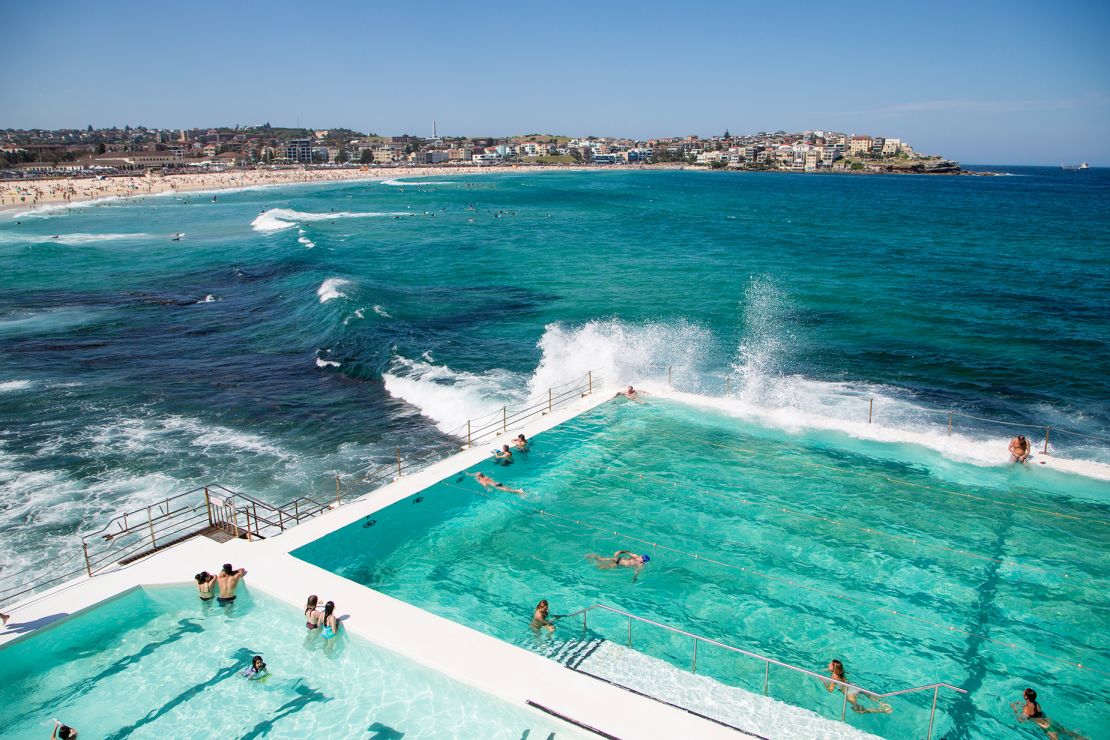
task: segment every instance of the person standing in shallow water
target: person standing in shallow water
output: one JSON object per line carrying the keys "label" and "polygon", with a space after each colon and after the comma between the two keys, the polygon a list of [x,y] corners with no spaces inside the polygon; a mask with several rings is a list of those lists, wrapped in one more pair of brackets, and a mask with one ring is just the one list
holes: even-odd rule
{"label": "person standing in shallow water", "polygon": [[237,587],[241,580],[246,574],[246,570],[242,568],[235,570],[229,562],[223,565],[222,571],[216,577],[219,593],[217,597],[217,603],[224,605],[229,604],[234,601],[236,597],[235,592]]}
{"label": "person standing in shallow water", "polygon": [[555,624],[549,617],[549,602],[545,599],[539,602],[534,611],[530,625],[530,629],[538,635],[543,629],[552,634],[555,629]]}
{"label": "person standing in shallow water", "polygon": [[1025,464],[1031,455],[1031,446],[1027,438],[1023,435],[1019,435],[1010,442],[1008,449],[1011,455],[1011,462]]}

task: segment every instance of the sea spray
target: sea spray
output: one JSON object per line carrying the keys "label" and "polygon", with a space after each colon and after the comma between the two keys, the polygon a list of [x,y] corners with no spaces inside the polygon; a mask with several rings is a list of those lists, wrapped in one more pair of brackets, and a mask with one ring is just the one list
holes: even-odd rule
{"label": "sea spray", "polygon": [[341,291],[342,288],[351,284],[350,281],[340,278],[328,278],[321,283],[316,292],[320,303],[323,304],[335,299],[344,297],[347,295]]}

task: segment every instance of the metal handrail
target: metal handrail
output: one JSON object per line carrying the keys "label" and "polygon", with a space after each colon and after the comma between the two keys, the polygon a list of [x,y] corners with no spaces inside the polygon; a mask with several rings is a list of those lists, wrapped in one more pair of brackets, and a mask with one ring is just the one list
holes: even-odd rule
{"label": "metal handrail", "polygon": [[858,685],[771,658],[700,635],[637,615],[600,603],[595,604],[561,616],[562,618],[582,616],[582,629],[587,630],[587,614],[593,610],[598,609],[623,616],[628,619],[628,634],[627,643],[630,648],[633,646],[632,627],[634,621],[646,623],[672,633],[683,635],[693,639],[693,659],[691,669],[692,673],[697,673],[697,649],[699,641],[764,662],[765,670],[763,693],[768,694],[770,665],[774,665],[815,678],[827,683],[839,685],[844,693],[841,720],[845,721],[846,715],[849,689],[877,699],[886,698],[906,694],[933,691],[932,707],[930,712],[929,727],[925,740],[931,740],[935,713],[940,689],[944,688],[965,694],[966,690],[945,682],[939,682],[882,693],[870,690]]}

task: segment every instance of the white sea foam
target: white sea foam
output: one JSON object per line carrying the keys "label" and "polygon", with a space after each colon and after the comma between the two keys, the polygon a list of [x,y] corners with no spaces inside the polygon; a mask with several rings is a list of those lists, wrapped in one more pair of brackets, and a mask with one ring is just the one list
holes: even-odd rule
{"label": "white sea foam", "polygon": [[451,181],[407,181],[399,179],[388,179],[381,182],[382,185],[398,187],[412,187],[438,185],[456,185],[461,183]]}
{"label": "white sea foam", "polygon": [[33,244],[52,243],[75,246],[106,241],[111,241],[131,239],[141,239],[149,236],[145,233],[111,233],[101,234],[79,233],[52,235],[38,235],[3,233],[0,236],[0,244],[33,243]]}
{"label": "white sea foam", "polygon": [[375,313],[383,317],[388,318],[392,318],[390,314],[380,305],[375,305],[371,308]]}
{"label": "white sea foam", "polygon": [[317,357],[315,361],[316,366],[320,368],[333,367],[341,367],[341,363],[336,361],[327,360]]}
{"label": "white sea foam", "polygon": [[305,236],[298,236],[298,242],[303,245],[304,245],[306,249],[311,249],[315,247],[316,243],[312,241],[312,240]]}
{"label": "white sea foam", "polygon": [[74,308],[62,308],[37,311],[23,311],[0,317],[0,337],[49,334],[64,331],[100,320],[107,311],[76,307]]}
{"label": "white sea foam", "polygon": [[340,290],[345,286],[350,285],[350,281],[340,278],[328,278],[321,283],[316,292],[320,303],[325,303],[337,298],[341,298],[347,295]]}
{"label": "white sea foam", "polygon": [[397,357],[390,371],[383,375],[385,389],[390,395],[403,400],[417,408],[421,414],[433,420],[442,432],[454,432],[469,419],[477,419],[504,405],[514,406],[524,399],[525,377],[508,371],[497,369],[482,373],[456,371],[444,366]]}
{"label": "white sea foam", "polygon": [[217,302],[221,299],[209,294],[202,299],[196,302],[199,304]]}
{"label": "white sea foam", "polygon": [[11,213],[12,218],[48,218],[61,211],[95,207],[107,203],[124,200],[126,196],[109,196],[93,200],[79,201],[67,203],[60,203],[46,204],[26,210]]}
{"label": "white sea foam", "polygon": [[14,380],[10,381],[0,382],[0,392],[11,392],[29,389],[33,384],[33,382],[28,380]]}
{"label": "white sea foam", "polygon": [[304,222],[323,221],[339,219],[358,218],[408,217],[414,214],[406,212],[345,212],[312,213],[280,208],[266,210],[259,215],[250,223],[254,231],[262,233],[269,233],[295,227]]}

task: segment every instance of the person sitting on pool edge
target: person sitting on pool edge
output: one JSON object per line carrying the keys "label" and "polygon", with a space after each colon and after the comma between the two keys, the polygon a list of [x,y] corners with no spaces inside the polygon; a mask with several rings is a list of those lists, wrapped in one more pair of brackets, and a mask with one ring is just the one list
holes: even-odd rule
{"label": "person sitting on pool edge", "polygon": [[246,575],[247,571],[242,568],[235,570],[230,563],[224,563],[222,570],[216,577],[219,594],[216,600],[219,605],[228,605],[236,599],[235,591],[242,578]]}
{"label": "person sitting on pool edge", "polygon": [[525,452],[529,452],[529,443],[524,434],[520,433],[513,441],[514,446],[516,447],[518,451]]}
{"label": "person sitting on pool edge", "polygon": [[633,582],[637,579],[644,565],[650,561],[650,556],[646,554],[635,554],[628,550],[619,550],[609,557],[590,553],[585,558],[594,560],[596,565],[600,569],[611,569],[619,567],[629,567],[634,569]]}
{"label": "person sitting on pool edge", "polygon": [[878,705],[875,709],[862,706],[859,702],[859,692],[852,691],[848,688],[845,670],[842,662],[838,659],[832,659],[827,667],[833,680],[824,682],[829,693],[839,689],[846,694],[848,704],[852,707],[853,711],[860,714],[877,713],[889,714],[893,711],[890,705],[871,697]]}
{"label": "person sitting on pool edge", "polygon": [[1011,462],[1025,464],[1031,455],[1031,446],[1024,435],[1019,435],[1010,442],[1008,449],[1011,455]]}
{"label": "person sitting on pool edge", "polygon": [[506,466],[514,462],[513,454],[508,444],[504,444],[501,450],[494,450],[493,455],[496,463],[501,465]]}
{"label": "person sitting on pool edge", "polygon": [[550,633],[555,631],[555,624],[549,617],[549,602],[545,599],[539,602],[534,611],[530,625],[530,628],[534,633],[539,634],[541,630],[546,630]]}
{"label": "person sitting on pool edge", "polygon": [[494,489],[522,495],[526,493],[523,489],[514,489],[498,482],[481,472],[471,473],[467,472],[466,475],[475,477],[476,481],[486,489],[494,488]]}
{"label": "person sitting on pool edge", "polygon": [[1018,722],[1032,722],[1045,731],[1050,740],[1057,740],[1061,734],[1079,740],[1087,740],[1078,733],[1060,726],[1046,715],[1037,701],[1037,692],[1031,688],[1026,688],[1023,693],[1024,704],[1019,711],[1018,707],[1021,702],[1015,702],[1010,705],[1018,715]]}

